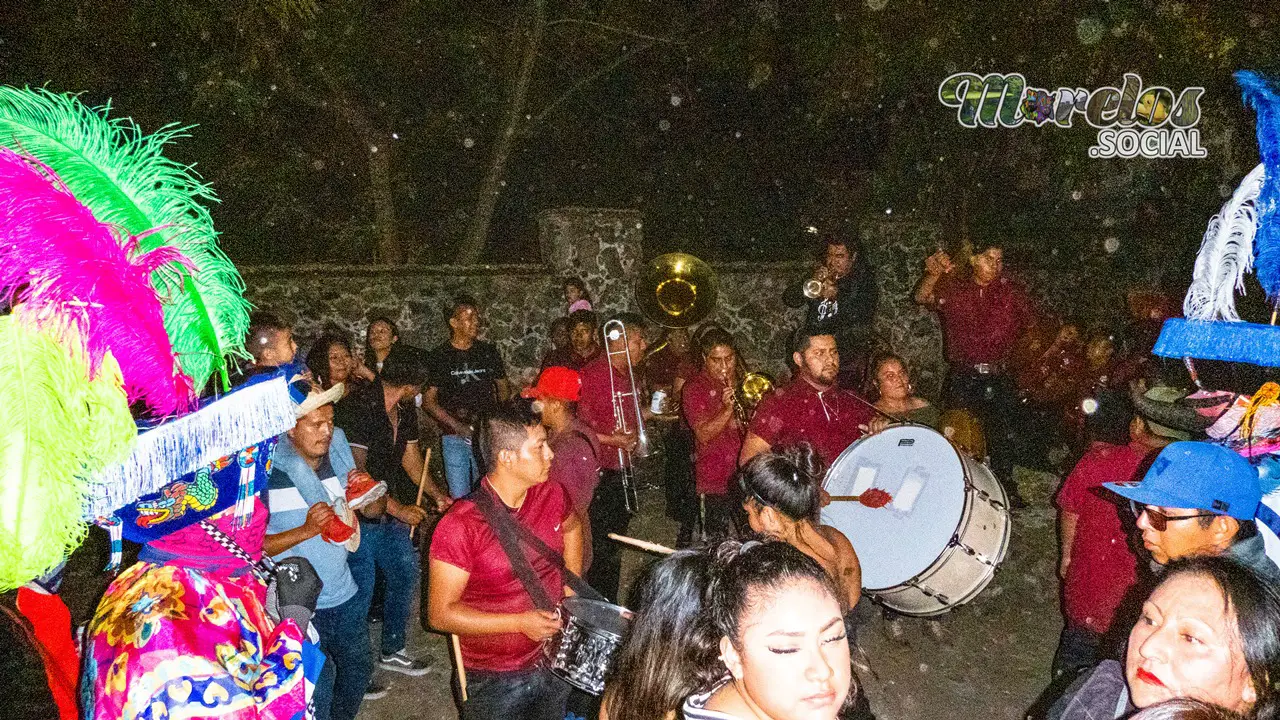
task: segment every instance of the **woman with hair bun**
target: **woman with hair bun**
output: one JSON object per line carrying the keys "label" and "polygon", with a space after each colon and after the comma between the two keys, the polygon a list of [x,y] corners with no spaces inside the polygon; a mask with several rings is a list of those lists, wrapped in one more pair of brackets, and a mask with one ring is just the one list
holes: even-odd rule
{"label": "woman with hair bun", "polygon": [[750,460],[738,473],[746,513],[751,530],[768,538],[785,542],[816,561],[828,574],[837,589],[837,596],[847,612],[857,605],[861,594],[861,570],[857,556],[850,541],[836,528],[818,524],[816,520],[819,508],[819,485],[824,473],[822,461],[810,445],[802,444],[760,454]]}
{"label": "woman with hair bun", "polygon": [[718,638],[719,658],[703,669],[723,678],[718,685],[689,696],[682,709],[685,720],[835,720],[851,696],[852,673],[839,592],[828,573],[810,557],[784,542],[725,542],[717,548],[709,595],[712,622]]}

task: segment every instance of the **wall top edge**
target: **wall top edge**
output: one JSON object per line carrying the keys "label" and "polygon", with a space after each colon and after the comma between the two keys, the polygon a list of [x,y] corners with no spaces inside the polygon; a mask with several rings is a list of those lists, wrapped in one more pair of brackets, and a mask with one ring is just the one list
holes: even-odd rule
{"label": "wall top edge", "polygon": [[[263,278],[307,276],[338,276],[361,277],[384,276],[486,276],[509,275],[548,275],[556,277],[560,274],[543,264],[442,265],[348,265],[303,264],[299,265],[247,265],[238,267],[239,272],[246,278]],[[733,274],[782,271],[802,271],[810,268],[812,263],[805,261],[730,261],[708,263],[719,273]]]}

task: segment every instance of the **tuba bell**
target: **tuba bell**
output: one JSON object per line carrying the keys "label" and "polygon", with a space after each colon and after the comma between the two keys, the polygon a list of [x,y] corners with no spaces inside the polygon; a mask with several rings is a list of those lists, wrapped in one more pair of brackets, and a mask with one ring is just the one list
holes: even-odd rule
{"label": "tuba bell", "polygon": [[660,255],[648,262],[641,272],[635,284],[635,298],[640,311],[648,320],[666,328],[688,328],[700,322],[714,311],[719,287],[715,273],[706,262],[690,254],[677,252]]}

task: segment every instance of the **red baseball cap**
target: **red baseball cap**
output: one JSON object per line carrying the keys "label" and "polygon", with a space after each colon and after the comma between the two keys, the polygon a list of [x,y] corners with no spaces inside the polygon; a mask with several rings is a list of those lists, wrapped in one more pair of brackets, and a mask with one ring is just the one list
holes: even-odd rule
{"label": "red baseball cap", "polygon": [[535,385],[524,389],[522,393],[523,397],[534,399],[551,399],[574,402],[578,401],[581,382],[580,374],[571,368],[556,366],[551,366],[542,371]]}

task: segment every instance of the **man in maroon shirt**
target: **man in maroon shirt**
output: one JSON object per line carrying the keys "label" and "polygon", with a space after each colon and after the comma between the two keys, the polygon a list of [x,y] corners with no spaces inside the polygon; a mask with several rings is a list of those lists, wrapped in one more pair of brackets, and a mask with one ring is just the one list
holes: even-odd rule
{"label": "man in maroon shirt", "polygon": [[797,369],[792,381],[764,397],[757,407],[741,449],[739,464],[744,464],[759,453],[800,442],[809,442],[828,467],[854,441],[863,435],[865,427],[875,415],[870,404],[836,385],[840,359],[835,338],[828,334],[810,334],[810,330],[803,330],[797,334],[792,357]]}
{"label": "man in maroon shirt", "polygon": [[535,409],[540,412],[543,426],[547,429],[547,441],[554,454],[550,469],[550,479],[566,488],[584,532],[584,569],[590,567],[589,509],[600,477],[600,445],[594,431],[577,419],[576,408],[580,396],[581,380],[579,373],[566,367],[553,367],[543,370],[534,386],[523,390],[523,397],[536,399]]}
{"label": "man in maroon shirt", "polygon": [[917,303],[935,308],[940,317],[946,358],[949,364],[948,401],[951,406],[970,409],[983,423],[989,449],[991,469],[1005,488],[1011,503],[1017,508],[1025,505],[1013,480],[1013,434],[1016,424],[1011,418],[1017,411],[1016,387],[1006,365],[1015,341],[1036,322],[1032,305],[1022,286],[1003,275],[1003,249],[996,239],[973,242],[972,273],[967,279],[953,276],[954,265],[943,250],[927,259],[925,273],[913,297]]}
{"label": "man in maroon shirt", "polygon": [[704,334],[700,342],[704,367],[683,386],[682,407],[684,416],[694,435],[695,484],[699,500],[703,539],[719,540],[729,536],[733,527],[736,508],[730,493],[730,480],[737,468],[738,457],[742,447],[743,431],[736,417],[734,396],[737,385],[737,355],[732,336],[722,329],[712,328]]}
{"label": "man in maroon shirt", "polygon": [[[490,472],[471,497],[455,502],[436,527],[431,543],[428,618],[433,629],[459,635],[462,658],[468,677],[468,698],[460,714],[465,720],[563,719],[569,687],[541,665],[542,644],[561,628],[556,612],[537,608],[529,590],[520,581],[494,531],[476,501],[481,492],[556,552],[562,553],[566,568],[576,573],[581,569],[582,534],[567,492],[560,484],[547,482],[553,454],[546,442],[546,433],[536,415],[525,406],[502,406],[481,425],[480,444],[488,453]],[[564,579],[558,566],[540,553],[525,551],[538,584],[553,602],[565,596]]]}
{"label": "man in maroon shirt", "polygon": [[1120,393],[1104,394],[1097,411],[1088,419],[1088,429],[1095,440],[1065,480],[1057,495],[1061,548],[1060,574],[1065,624],[1053,666],[1054,675],[1074,674],[1103,660],[1103,642],[1127,594],[1137,581],[1137,558],[1129,544],[1131,516],[1114,495],[1103,490],[1104,483],[1141,480],[1139,470],[1147,459],[1174,440],[1186,440],[1189,434],[1158,425],[1134,413],[1132,404]]}
{"label": "man in maroon shirt", "polygon": [[[611,533],[626,534],[632,512],[627,509],[625,481],[634,489],[635,478],[631,476],[631,453],[637,446],[636,430],[643,419],[636,416],[627,366],[629,357],[633,364],[639,364],[647,346],[644,334],[645,324],[642,317],[633,313],[622,313],[614,318],[622,323],[626,331],[626,342],[620,337],[605,340],[608,352],[603,352],[581,369],[582,386],[579,397],[579,418],[596,433],[600,448],[601,478],[589,511],[593,562],[585,580],[614,603],[617,599],[620,580],[620,548],[607,537]],[[625,422],[626,432],[619,430],[619,419],[615,414],[615,394]]]}

